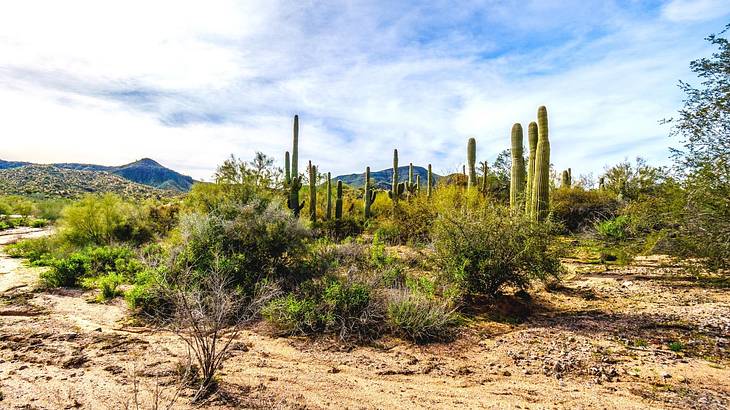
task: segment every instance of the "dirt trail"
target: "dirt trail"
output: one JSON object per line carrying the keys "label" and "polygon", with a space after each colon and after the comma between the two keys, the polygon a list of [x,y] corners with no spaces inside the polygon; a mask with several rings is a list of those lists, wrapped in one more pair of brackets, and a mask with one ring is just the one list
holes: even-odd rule
{"label": "dirt trail", "polygon": [[[730,403],[730,353],[727,348],[730,331],[730,296],[727,290],[679,276],[674,268],[662,266],[662,259],[652,258],[623,269],[577,274],[552,292],[533,290],[531,303],[516,298],[482,309],[454,343],[418,346],[395,339],[382,339],[372,346],[347,346],[328,339],[272,338],[263,324],[246,331],[221,372],[222,392],[205,408],[408,408],[639,408],[727,408]],[[92,295],[78,291],[48,293],[31,290],[40,270],[0,255],[2,285],[25,283],[29,286],[0,293],[3,301],[0,310],[0,408],[122,408],[131,397],[135,380],[140,383],[140,399],[148,404],[156,383],[167,384],[183,355],[182,347],[174,335],[132,327],[127,322],[128,310],[121,299],[109,304],[92,303]],[[175,408],[187,408],[189,399],[183,396]],[[589,270],[596,267],[573,265],[574,270]],[[173,390],[167,385],[163,397]]]}

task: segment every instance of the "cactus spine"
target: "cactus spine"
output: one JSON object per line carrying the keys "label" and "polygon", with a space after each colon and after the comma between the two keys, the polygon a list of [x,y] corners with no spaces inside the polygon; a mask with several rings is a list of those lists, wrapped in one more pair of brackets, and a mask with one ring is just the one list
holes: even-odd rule
{"label": "cactus spine", "polygon": [[343,201],[342,181],[338,179],[337,184],[337,193],[335,209],[335,219],[339,221],[342,217]]}
{"label": "cactus spine", "polygon": [[398,153],[397,149],[394,149],[393,158],[393,172],[391,188],[389,192],[389,196],[395,205],[400,197],[404,193],[405,189],[405,183],[398,183]]}
{"label": "cactus spine", "polygon": [[433,179],[432,172],[432,165],[428,163],[427,178],[427,194],[428,198],[431,198],[432,194]]}
{"label": "cactus spine", "polygon": [[532,218],[539,221],[544,220],[548,214],[549,210],[550,155],[550,146],[548,134],[548,120],[546,108],[542,105],[538,110],[538,141],[536,150],[531,212]]}
{"label": "cactus spine", "polygon": [[366,219],[370,218],[371,214],[371,206],[374,202],[377,196],[377,191],[372,189],[370,182],[370,167],[366,167],[365,180],[365,190],[364,199],[365,203],[364,208],[364,214]]}
{"label": "cactus spine", "polygon": [[[292,210],[295,217],[299,217],[300,212],[304,205],[304,200],[299,204],[299,191],[302,186],[302,182],[298,172],[298,136],[299,130],[298,115],[295,115],[293,129],[293,142],[291,158],[291,163],[289,172],[290,180],[289,186],[290,190],[289,194],[288,207]],[[285,157],[285,163],[286,161],[286,155]]]}
{"label": "cactus spine", "polygon": [[527,170],[527,179],[525,197],[525,212],[530,214],[532,203],[532,194],[535,170],[535,159],[538,140],[538,126],[536,122],[531,122],[528,126],[528,136],[529,154]]}
{"label": "cactus spine", "polygon": [[316,190],[317,174],[317,170],[316,166],[312,165],[311,159],[308,164],[309,180],[309,206],[310,222],[316,222]]}
{"label": "cactus spine", "polygon": [[476,170],[475,163],[476,165],[476,142],[475,138],[469,138],[468,143],[467,150],[468,176],[468,181],[467,185],[469,189],[476,187],[477,183]]}
{"label": "cactus spine", "polygon": [[331,174],[329,171],[327,174],[327,183],[326,187],[327,191],[327,195],[326,216],[326,220],[330,220],[332,216],[332,191],[331,178]]}
{"label": "cactus spine", "polygon": [[511,141],[511,155],[512,159],[511,170],[510,193],[510,207],[514,210],[522,209],[522,202],[524,198],[524,188],[525,182],[523,148],[523,130],[521,124],[517,123],[512,126]]}

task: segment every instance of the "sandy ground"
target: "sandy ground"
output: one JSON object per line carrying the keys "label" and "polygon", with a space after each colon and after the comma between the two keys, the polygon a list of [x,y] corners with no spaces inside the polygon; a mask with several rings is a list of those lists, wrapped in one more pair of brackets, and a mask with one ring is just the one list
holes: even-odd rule
{"label": "sandy ground", "polygon": [[[343,409],[398,408],[598,408],[678,408],[722,409],[730,406],[730,292],[710,280],[681,275],[661,257],[649,257],[623,269],[607,269],[601,265],[567,264],[572,273],[561,285],[549,291],[533,290],[530,302],[513,296],[480,307],[455,342],[420,346],[387,337],[369,346],[348,346],[327,338],[275,338],[261,324],[244,332],[221,372],[221,391],[200,408],[332,408]],[[34,289],[40,268],[30,268],[0,252],[0,408],[9,409],[134,408],[136,390],[140,408],[152,408],[156,390],[167,401],[175,393],[174,374],[185,353],[175,335],[135,326],[122,299],[106,304],[94,303],[92,294],[75,291],[42,292]],[[173,408],[190,408],[190,391],[183,391]],[[43,235],[43,231],[0,236],[0,244],[15,240],[20,235]]]}

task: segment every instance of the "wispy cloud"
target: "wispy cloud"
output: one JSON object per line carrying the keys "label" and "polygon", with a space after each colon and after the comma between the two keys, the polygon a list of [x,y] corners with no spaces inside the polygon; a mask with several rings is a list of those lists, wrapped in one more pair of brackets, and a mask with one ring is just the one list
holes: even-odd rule
{"label": "wispy cloud", "polygon": [[577,172],[599,172],[605,163],[639,155],[658,161],[666,157],[667,131],[657,121],[673,114],[682,102],[675,81],[689,77],[688,62],[709,52],[703,37],[722,28],[730,7],[722,8],[724,1],[675,1],[647,4],[633,1],[513,1],[428,2],[343,2],[313,5],[300,2],[173,1],[102,3],[93,1],[29,1],[0,4],[0,132],[8,142],[0,154],[3,159],[100,162],[114,165],[148,155],[199,178],[209,178],[215,166],[231,152],[246,159],[258,149],[279,158],[290,143],[291,116],[301,115],[301,156],[336,174],[390,166],[390,151],[398,147],[403,162],[432,163],[440,171],[457,169],[464,160],[466,138],[477,136],[479,158],[492,159],[509,145],[508,133],[513,122],[529,123],[539,105],[549,106],[554,163],[558,169],[570,166]]}

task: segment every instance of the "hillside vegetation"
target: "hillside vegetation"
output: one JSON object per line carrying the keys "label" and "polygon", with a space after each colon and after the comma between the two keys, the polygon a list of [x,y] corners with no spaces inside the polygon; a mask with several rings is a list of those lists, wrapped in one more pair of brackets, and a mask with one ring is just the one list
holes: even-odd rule
{"label": "hillside vegetation", "polygon": [[[106,166],[93,164],[65,163],[49,164],[60,169],[64,169],[94,172],[102,172],[117,175],[130,181],[160,189],[167,190],[174,190],[182,192],[188,192],[195,181],[190,177],[179,173],[163,166],[157,162],[149,158],[146,158],[127,164],[119,166]],[[20,169],[20,173],[27,165],[38,165],[26,162],[7,161],[0,160],[0,170],[5,169]],[[90,192],[97,192],[92,186]]]}
{"label": "hillside vegetation", "polygon": [[165,197],[174,195],[177,191],[163,190],[132,182],[120,176],[106,172],[58,168],[51,165],[25,165],[25,166],[0,170],[0,195],[22,195],[44,197],[76,198],[89,193],[115,193],[125,197],[136,198]]}

